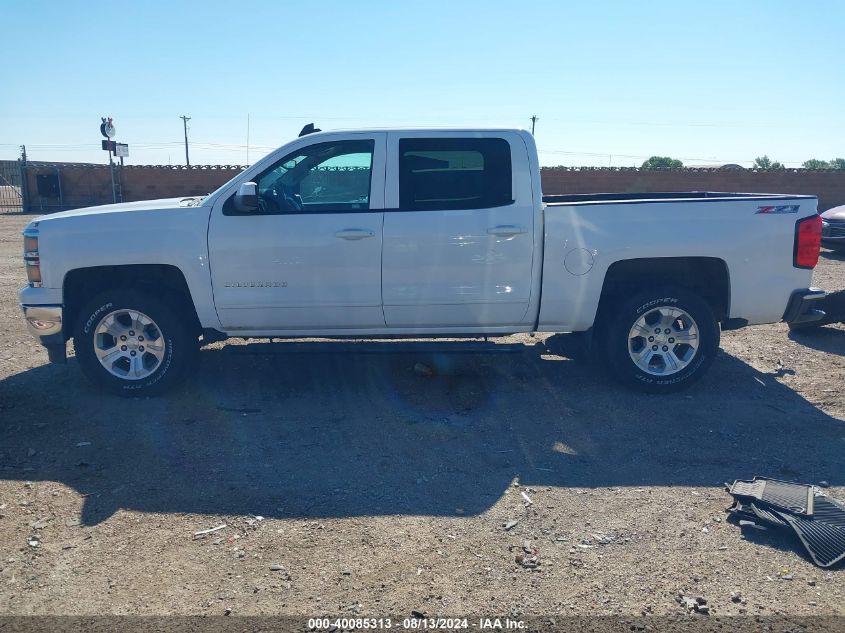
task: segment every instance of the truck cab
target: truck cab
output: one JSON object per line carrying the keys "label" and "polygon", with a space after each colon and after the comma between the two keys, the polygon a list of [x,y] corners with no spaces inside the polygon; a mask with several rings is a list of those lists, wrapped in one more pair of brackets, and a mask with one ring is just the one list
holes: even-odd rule
{"label": "truck cab", "polygon": [[[529,330],[535,322],[529,304],[537,294],[541,259],[535,262],[535,245],[543,240],[536,219],[542,205],[537,164],[533,139],[528,133],[511,131],[443,131],[434,136],[431,131],[324,133],[302,137],[281,156],[274,156],[250,169],[241,182],[254,182],[258,193],[252,205],[240,204],[235,184],[213,198],[208,234],[212,286],[221,327],[227,332],[267,335],[280,332],[336,334],[385,333],[486,333]],[[244,258],[244,244],[250,244],[250,255]]]}

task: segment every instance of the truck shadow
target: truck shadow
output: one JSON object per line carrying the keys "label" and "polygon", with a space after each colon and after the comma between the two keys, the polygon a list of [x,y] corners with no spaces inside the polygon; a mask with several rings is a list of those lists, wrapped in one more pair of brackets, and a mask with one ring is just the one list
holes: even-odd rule
{"label": "truck shadow", "polygon": [[102,395],[87,384],[73,359],[65,367],[43,366],[0,380],[0,479],[61,481],[86,495],[81,521],[94,525],[121,508],[143,511],[279,517],[332,517],[397,514],[454,516],[479,514],[491,507],[516,478],[525,486],[599,487],[614,486],[713,486],[732,479],[761,475],[841,485],[845,466],[845,422],[828,415],[776,380],[721,352],[707,377],[687,392],[663,397],[642,395],[620,388],[586,365],[550,353],[543,344],[365,342],[361,343],[275,343],[231,344],[203,351],[200,374],[181,391],[155,399],[124,399]]}
{"label": "truck shadow", "polygon": [[824,325],[802,329],[791,330],[789,334],[790,339],[800,344],[818,350],[838,355],[845,356],[845,331],[840,323],[845,322],[845,289],[829,293],[825,298],[818,302],[818,307],[826,313],[826,317],[818,322]]}
{"label": "truck shadow", "polygon": [[845,249],[839,248],[835,249],[831,248],[825,248],[823,245],[820,253],[822,257],[836,261],[845,261]]}
{"label": "truck shadow", "polygon": [[841,356],[845,356],[845,332],[840,325],[830,324],[811,329],[794,331],[789,333],[789,338],[794,341],[804,346],[817,350]]}

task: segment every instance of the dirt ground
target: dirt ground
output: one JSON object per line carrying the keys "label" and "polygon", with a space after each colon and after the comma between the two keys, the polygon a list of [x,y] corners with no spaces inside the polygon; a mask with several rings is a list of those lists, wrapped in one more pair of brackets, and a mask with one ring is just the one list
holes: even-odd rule
{"label": "dirt ground", "polygon": [[[845,568],[817,569],[793,539],[727,523],[725,481],[758,475],[832,484],[831,494],[845,498],[845,327],[838,325],[795,336],[782,323],[723,333],[722,351],[705,379],[683,394],[659,397],[634,394],[610,382],[587,363],[549,353],[540,338],[516,337],[500,342],[304,343],[228,342],[203,349],[199,374],[183,390],[157,399],[120,399],[99,393],[86,382],[72,357],[66,366],[47,366],[45,352],[27,335],[15,296],[24,279],[20,232],[32,216],[0,215],[0,614],[246,614],[407,616],[414,610],[430,615],[681,614],[677,594],[706,597],[712,615],[845,615]],[[824,252],[814,283],[830,290],[845,289],[845,257]],[[540,562],[533,570],[515,562],[527,540]],[[435,368],[432,378],[414,372],[417,361]],[[194,540],[193,533],[225,524],[225,528]]]}

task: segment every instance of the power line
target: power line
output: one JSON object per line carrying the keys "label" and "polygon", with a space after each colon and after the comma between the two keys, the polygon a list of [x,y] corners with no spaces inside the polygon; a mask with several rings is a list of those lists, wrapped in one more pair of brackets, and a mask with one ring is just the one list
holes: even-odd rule
{"label": "power line", "polygon": [[[263,145],[231,143],[199,142],[194,142],[194,148],[207,152],[223,152],[240,153],[245,149],[261,151],[272,151],[277,149],[278,145]],[[539,148],[538,153],[543,154],[606,159],[610,156],[621,159],[647,159],[650,155],[635,155],[613,151],[596,152],[586,151],[549,149]],[[96,150],[100,146],[92,143],[64,144],[56,143],[54,144],[27,144],[27,149],[39,153],[51,152],[64,153]],[[159,142],[138,143],[132,146],[139,150],[144,151],[169,150],[177,145],[181,145],[186,141],[162,141]],[[677,156],[684,161],[710,163],[727,163],[752,164],[754,159],[728,159],[713,157],[697,157]],[[805,159],[797,160],[783,159],[779,161],[786,165],[801,165]],[[19,148],[20,144],[0,143],[0,148]],[[186,144],[186,161],[189,165],[188,148]],[[185,120],[191,120],[186,115]]]}

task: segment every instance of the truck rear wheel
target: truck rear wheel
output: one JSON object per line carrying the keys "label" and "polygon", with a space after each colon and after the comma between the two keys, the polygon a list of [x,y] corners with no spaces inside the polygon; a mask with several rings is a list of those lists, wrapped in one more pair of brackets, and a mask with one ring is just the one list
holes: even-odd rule
{"label": "truck rear wheel", "polygon": [[142,292],[114,290],[99,294],[83,308],[79,315],[74,335],[74,349],[81,368],[89,379],[104,390],[123,396],[143,396],[161,393],[172,387],[182,379],[194,363],[198,346],[197,338],[191,334],[188,323],[180,319],[164,301]]}
{"label": "truck rear wheel", "polygon": [[638,390],[653,393],[666,393],[683,389],[701,377],[714,359],[719,343],[719,326],[709,305],[695,293],[680,287],[669,286],[661,288],[639,292],[619,305],[605,327],[598,329],[603,338],[604,350],[609,368],[615,376],[625,384]]}

